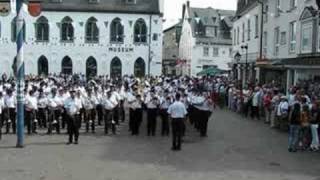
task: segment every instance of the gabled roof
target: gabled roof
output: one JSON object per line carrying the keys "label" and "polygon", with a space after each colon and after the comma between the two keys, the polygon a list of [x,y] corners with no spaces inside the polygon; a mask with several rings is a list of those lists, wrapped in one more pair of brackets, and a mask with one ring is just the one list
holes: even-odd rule
{"label": "gabled roof", "polygon": [[192,8],[191,6],[190,11],[190,16],[192,19],[199,18],[203,24],[203,25],[208,26],[212,26],[219,25],[219,21],[221,17],[235,16],[234,15],[235,12],[231,10],[224,10],[214,9],[210,7],[208,8]]}
{"label": "gabled roof", "polygon": [[203,27],[210,26],[217,26],[221,32],[226,31],[230,31],[230,28],[232,28],[232,18],[234,17],[235,11],[231,10],[214,9],[210,7],[208,8],[196,8],[190,7],[189,12],[190,23],[192,28],[192,33],[195,38],[196,34],[196,28],[200,22]]}
{"label": "gabled roof", "polygon": [[177,27],[182,27],[182,21],[181,21],[176,24],[168,28],[163,31],[164,33],[173,29]]}
{"label": "gabled roof", "polygon": [[122,13],[126,13],[133,14],[131,13],[140,14],[160,14],[160,10],[159,1],[157,0],[136,0],[135,4],[126,3],[126,0],[101,0],[97,3],[89,3],[89,0],[64,0],[60,3],[54,2],[51,0],[43,0],[42,5],[43,12],[44,11],[56,11],[79,12],[105,12]]}
{"label": "gabled roof", "polygon": [[257,1],[267,1],[265,0],[238,0],[237,5],[237,9],[236,14],[237,16],[241,16],[244,12],[251,8],[256,6],[258,4]]}
{"label": "gabled roof", "polygon": [[315,9],[311,6],[308,6],[304,8],[303,12],[302,12],[300,17],[299,20],[303,20],[314,17],[317,15],[317,10]]}

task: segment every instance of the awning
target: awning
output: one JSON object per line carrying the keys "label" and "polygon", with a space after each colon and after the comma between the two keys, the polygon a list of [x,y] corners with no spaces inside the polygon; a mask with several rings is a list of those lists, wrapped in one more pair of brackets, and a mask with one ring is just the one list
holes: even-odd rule
{"label": "awning", "polygon": [[226,71],[219,69],[215,67],[212,67],[205,69],[202,71],[198,73],[197,72],[197,76],[208,76],[206,75],[212,76],[220,74],[226,72]]}

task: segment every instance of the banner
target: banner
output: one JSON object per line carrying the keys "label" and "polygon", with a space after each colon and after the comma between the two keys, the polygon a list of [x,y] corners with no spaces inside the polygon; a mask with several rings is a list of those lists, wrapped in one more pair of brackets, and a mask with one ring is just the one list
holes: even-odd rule
{"label": "banner", "polygon": [[9,15],[11,11],[11,7],[10,2],[0,2],[0,16],[8,16]]}
{"label": "banner", "polygon": [[40,2],[32,2],[30,1],[28,5],[28,10],[31,16],[36,17],[40,15],[41,13],[41,6]]}

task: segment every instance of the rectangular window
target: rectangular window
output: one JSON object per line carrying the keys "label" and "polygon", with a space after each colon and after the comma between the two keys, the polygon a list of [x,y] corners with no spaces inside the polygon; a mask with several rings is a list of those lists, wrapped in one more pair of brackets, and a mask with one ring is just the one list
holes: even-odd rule
{"label": "rectangular window", "polygon": [[255,15],[255,38],[258,38],[259,36],[259,16],[257,15]]}
{"label": "rectangular window", "polygon": [[234,45],[236,45],[236,30],[235,28],[233,33],[235,34],[233,34],[234,40]]}
{"label": "rectangular window", "polygon": [[290,8],[293,9],[297,7],[297,0],[290,0]]}
{"label": "rectangular window", "polygon": [[219,56],[219,48],[214,47],[213,50],[213,57]]}
{"label": "rectangular window", "polygon": [[268,48],[267,44],[268,46],[268,41],[267,32],[264,32],[263,37],[263,52],[266,57],[267,53],[267,46]]}
{"label": "rectangular window", "polygon": [[242,27],[242,42],[246,41],[245,40],[245,24],[243,22]]}
{"label": "rectangular window", "polygon": [[276,1],[275,6],[275,15],[276,17],[280,16],[280,11],[281,7],[280,0],[274,0]]}
{"label": "rectangular window", "polygon": [[312,23],[306,23],[308,24],[303,24],[302,27],[301,36],[302,34],[301,47],[301,51],[304,52],[311,52],[312,48]]}
{"label": "rectangular window", "polygon": [[240,36],[240,29],[241,28],[237,27],[237,43],[239,46],[240,42],[239,43]]}
{"label": "rectangular window", "polygon": [[248,22],[247,27],[247,39],[249,42],[251,35],[251,22],[249,18],[248,20],[247,24]]}
{"label": "rectangular window", "polygon": [[208,47],[204,47],[203,50],[203,56],[208,57],[209,55],[209,48]]}
{"label": "rectangular window", "polygon": [[285,45],[286,43],[286,32],[281,32],[281,42],[280,40],[281,45]]}
{"label": "rectangular window", "polygon": [[265,5],[264,16],[264,23],[267,23],[268,21],[269,7],[268,5]]}
{"label": "rectangular window", "polygon": [[276,27],[274,31],[274,55],[277,56],[279,55],[280,41],[280,31],[279,27]]}
{"label": "rectangular window", "polygon": [[289,34],[290,32],[289,37],[290,39],[289,52],[295,52],[296,48],[296,21],[292,22],[290,24]]}
{"label": "rectangular window", "polygon": [[154,33],[153,36],[153,41],[157,41],[158,39],[158,34]]}

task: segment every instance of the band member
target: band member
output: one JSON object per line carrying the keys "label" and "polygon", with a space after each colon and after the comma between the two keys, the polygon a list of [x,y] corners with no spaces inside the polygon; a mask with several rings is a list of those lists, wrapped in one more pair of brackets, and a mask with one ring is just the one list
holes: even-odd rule
{"label": "band member", "polygon": [[104,109],[103,100],[103,94],[102,89],[100,89],[97,87],[95,87],[96,96],[98,104],[96,105],[97,115],[98,120],[98,124],[99,126],[103,125],[101,123],[103,120],[104,119],[103,114]]}
{"label": "band member", "polygon": [[187,114],[187,111],[184,104],[181,102],[180,101],[180,95],[178,92],[175,97],[175,102],[171,105],[170,105],[168,109],[168,113],[170,116],[172,120],[172,147],[171,149],[175,151],[176,150],[181,150],[181,143],[183,123],[185,118]]}
{"label": "band member", "polygon": [[37,118],[39,122],[39,127],[42,128],[47,128],[47,113],[48,103],[48,99],[46,95],[44,94],[43,90],[41,90],[39,91],[38,104],[38,118]]}
{"label": "band member", "polygon": [[8,89],[7,92],[6,96],[4,98],[5,109],[6,117],[5,122],[6,120],[6,133],[7,135],[10,131],[10,125],[12,125],[12,131],[14,135],[16,132],[16,99],[13,93],[12,89]]}
{"label": "band member", "polygon": [[146,103],[147,109],[147,117],[148,115],[147,122],[148,136],[152,135],[153,136],[157,135],[156,134],[157,117],[157,113],[159,104],[159,100],[157,96],[155,94],[154,90],[150,90],[152,91],[147,95],[145,103]]}
{"label": "band member", "polygon": [[104,126],[105,124],[104,131],[106,135],[107,133],[108,135],[110,126],[111,126],[113,135],[114,134],[116,134],[116,129],[115,125],[116,125],[114,121],[113,120],[113,115],[114,111],[113,111],[116,105],[112,100],[112,92],[110,91],[108,91],[103,99],[105,100],[103,101],[104,107]]}
{"label": "band member", "polygon": [[172,102],[172,100],[170,96],[169,97],[168,92],[165,92],[161,98],[160,99],[160,116],[162,121],[162,125],[161,132],[162,136],[169,136],[169,132],[170,132],[169,128],[169,124],[168,113],[167,114],[168,109]]}
{"label": "band member", "polygon": [[114,86],[111,86],[111,90],[112,94],[111,99],[115,105],[114,109],[113,110],[114,114],[113,112],[113,120],[115,121],[116,125],[119,125],[119,120],[120,108],[119,103],[121,100],[120,93],[119,95],[118,91],[116,91]]}
{"label": "band member", "polygon": [[136,100],[132,103],[133,112],[132,127],[132,135],[139,135],[141,122],[142,122],[143,114],[143,101],[141,95],[137,94],[136,96]]}
{"label": "band member", "polygon": [[136,98],[133,94],[128,88],[126,94],[126,98],[129,108],[129,131],[131,131],[132,133],[133,128],[134,116],[134,112],[135,110],[133,104],[136,100]]}
{"label": "band member", "polygon": [[52,95],[48,98],[49,106],[49,121],[48,130],[47,134],[51,134],[54,127],[55,127],[57,134],[60,134],[60,124],[58,123],[59,121],[61,109],[61,106],[63,103],[61,98],[57,97],[56,89],[52,89],[51,94]]}
{"label": "band member", "polygon": [[25,115],[27,124],[27,128],[28,134],[35,133],[36,135],[36,122],[37,124],[36,117],[36,111],[38,107],[37,108],[38,103],[37,98],[35,95],[35,91],[33,90],[32,89],[27,97],[26,95],[25,104]]}
{"label": "band member", "polygon": [[68,140],[68,145],[72,143],[73,143],[73,136],[74,138],[74,144],[78,144],[79,134],[80,123],[81,123],[77,117],[78,113],[79,114],[81,106],[81,101],[76,99],[74,90],[71,90],[70,92],[70,96],[64,103],[64,107],[66,110],[67,122],[69,139]]}
{"label": "band member", "polygon": [[201,114],[201,118],[199,122],[200,128],[200,136],[203,137],[207,137],[207,128],[209,119],[212,113],[212,109],[213,103],[210,97],[207,93],[203,93],[203,96],[205,99],[201,106],[199,106],[199,107]]}
{"label": "band member", "polygon": [[90,88],[87,92],[87,97],[84,97],[84,106],[86,113],[85,111],[86,132],[89,132],[89,126],[91,126],[91,129],[92,133],[95,133],[95,126],[96,110],[95,108],[97,104],[97,100],[91,89]]}
{"label": "band member", "polygon": [[2,134],[3,120],[4,120],[3,116],[4,102],[3,94],[4,93],[0,92],[0,141],[2,138]]}

